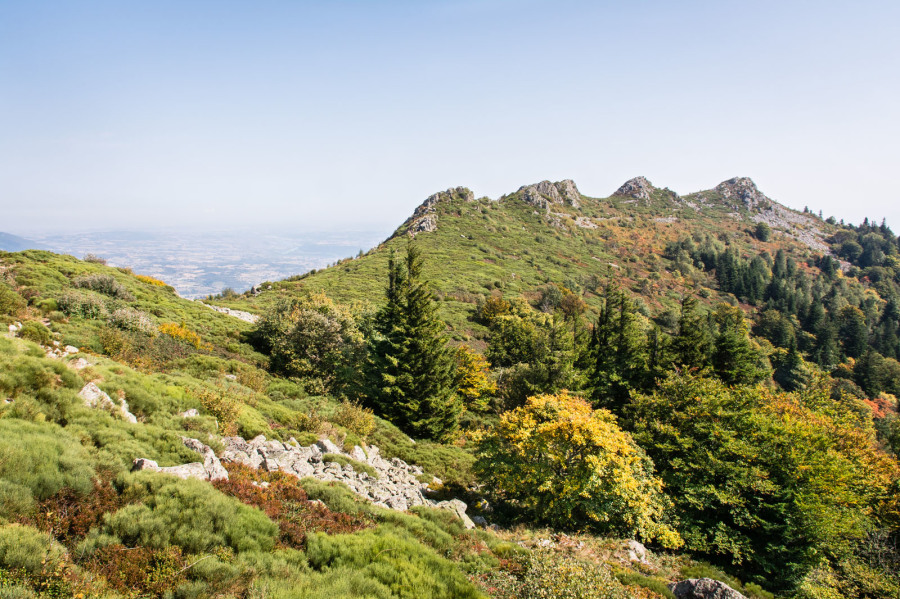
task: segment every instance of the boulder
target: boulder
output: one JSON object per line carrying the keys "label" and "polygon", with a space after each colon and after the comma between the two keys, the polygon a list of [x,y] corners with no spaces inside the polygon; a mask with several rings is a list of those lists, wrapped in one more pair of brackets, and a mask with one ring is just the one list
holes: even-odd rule
{"label": "boulder", "polygon": [[81,357],[69,362],[68,365],[71,368],[77,370],[82,370],[87,367],[91,365],[86,359]]}
{"label": "boulder", "polygon": [[180,413],[179,416],[183,418],[190,418],[197,417],[200,415],[198,410],[196,408],[192,408]]}
{"label": "boulder", "polygon": [[85,385],[79,393],[78,397],[84,400],[85,407],[104,409],[119,414],[122,419],[132,423],[137,423],[137,419],[129,410],[127,402],[124,397],[120,399],[121,405],[117,405],[112,399],[95,384],[92,382]]}
{"label": "boulder", "polygon": [[645,565],[649,563],[647,560],[647,550],[645,546],[636,540],[628,540],[626,543],[626,549],[628,553],[628,557],[631,562],[637,562]]}
{"label": "boulder", "polygon": [[447,501],[435,502],[434,507],[450,511],[461,519],[466,529],[474,529],[476,526],[472,519],[466,514],[467,506],[465,503],[458,499],[454,499]]}
{"label": "boulder", "polygon": [[211,448],[197,439],[182,437],[183,444],[190,449],[202,455],[204,459],[203,466],[206,475],[204,478],[211,481],[222,479],[228,479],[228,473],[222,465],[219,459]]}
{"label": "boulder", "polygon": [[702,578],[698,579],[689,579],[674,583],[669,585],[669,588],[678,599],[748,599],[743,595],[736,591],[726,584],[716,580],[708,578]]}

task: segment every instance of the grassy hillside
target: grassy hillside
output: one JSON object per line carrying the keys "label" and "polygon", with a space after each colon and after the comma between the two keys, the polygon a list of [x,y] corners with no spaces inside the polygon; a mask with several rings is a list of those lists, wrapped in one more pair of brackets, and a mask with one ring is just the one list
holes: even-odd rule
{"label": "grassy hillside", "polygon": [[[712,303],[722,297],[713,277],[703,272],[684,273],[665,253],[667,244],[688,237],[709,235],[732,244],[743,254],[775,253],[781,248],[803,264],[818,252],[797,239],[800,233],[817,228],[817,240],[829,234],[835,227],[811,216],[789,212],[799,223],[784,222],[766,242],[754,236],[758,218],[774,203],[748,205],[739,199],[724,197],[718,189],[680,197],[668,190],[649,188],[647,198],[618,195],[598,199],[581,196],[579,206],[552,204],[545,208],[528,201],[522,190],[494,201],[484,198],[467,202],[464,194],[440,193],[431,208],[438,224],[435,230],[416,233],[415,238],[425,258],[427,275],[436,290],[442,316],[458,340],[471,340],[485,331],[470,320],[476,301],[492,294],[535,299],[547,284],[557,284],[581,293],[594,310],[600,305],[599,294],[609,280],[631,291],[650,314],[674,308],[685,294],[700,293]],[[389,252],[403,252],[414,217],[399,227],[392,237],[361,257],[349,258],[328,268],[285,280],[261,285],[262,293],[254,297],[246,295],[226,299],[227,305],[260,313],[282,298],[308,291],[323,291],[338,302],[382,302]]]}

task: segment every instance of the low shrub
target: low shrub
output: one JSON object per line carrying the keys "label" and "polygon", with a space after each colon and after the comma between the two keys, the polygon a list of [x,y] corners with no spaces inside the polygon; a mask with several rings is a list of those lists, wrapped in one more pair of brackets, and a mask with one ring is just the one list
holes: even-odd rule
{"label": "low shrub", "polygon": [[162,287],[170,287],[164,281],[145,275],[136,275],[135,278],[142,282],[155,286]]}
{"label": "low shrub", "polygon": [[40,322],[34,321],[25,321],[18,333],[20,337],[42,345],[48,345],[52,338],[50,330]]}
{"label": "low shrub", "polygon": [[247,551],[271,550],[278,534],[277,526],[261,511],[243,504],[233,497],[228,497],[205,482],[193,479],[181,480],[151,472],[139,472],[125,476],[123,493],[127,501],[141,501],[127,505],[105,518],[105,525],[100,529],[94,529],[86,540],[85,549],[95,549],[117,543],[154,549],[163,549],[173,544],[190,553],[206,552],[221,547],[229,547],[236,552]]}
{"label": "low shrub", "polygon": [[67,290],[57,298],[57,303],[59,310],[70,316],[76,316],[89,319],[105,319],[108,315],[108,309],[105,300],[96,294],[72,290]]}
{"label": "low shrub", "polygon": [[9,287],[4,284],[0,283],[0,315],[18,316],[25,308],[27,304],[26,300]]}
{"label": "low shrub", "polygon": [[344,400],[338,407],[330,419],[334,424],[342,426],[351,432],[365,439],[375,430],[375,418],[372,410],[355,403]]}
{"label": "low shrub", "polygon": [[128,596],[132,596],[136,593],[142,596],[162,597],[187,579],[186,572],[187,560],[180,548],[176,546],[154,549],[146,547],[126,547],[120,544],[116,544],[97,549],[84,564],[85,568],[104,577],[111,588]]}
{"label": "low shrub", "polygon": [[92,274],[79,276],[72,280],[72,285],[77,288],[84,289],[89,289],[108,296],[125,301],[134,301],[134,298],[127,288],[116,280],[113,276],[106,274]]}
{"label": "low shrub", "polygon": [[626,590],[606,566],[579,560],[570,555],[553,551],[536,551],[526,556],[518,555],[503,563],[503,569],[490,571],[479,578],[481,585],[497,599],[543,599],[547,598],[562,599],[627,599],[629,595]]}
{"label": "low shrub", "polygon": [[180,325],[172,323],[165,323],[159,326],[159,332],[172,338],[181,341],[199,349],[202,344],[202,338],[196,333],[187,329],[184,325]]}
{"label": "low shrub", "polygon": [[25,422],[17,419],[0,419],[0,478],[25,488],[38,500],[46,499],[66,486],[81,494],[91,492],[93,471],[87,456],[80,442],[65,430],[53,424]]}
{"label": "low shrub", "polygon": [[109,317],[108,321],[110,325],[124,330],[133,331],[150,335],[156,334],[157,328],[150,316],[144,312],[127,307],[115,310]]}
{"label": "low shrub", "polygon": [[32,576],[41,574],[45,569],[52,568],[64,560],[66,552],[64,548],[52,540],[50,536],[31,527],[17,524],[11,524],[0,527],[0,567],[11,571],[22,570],[28,575]]}

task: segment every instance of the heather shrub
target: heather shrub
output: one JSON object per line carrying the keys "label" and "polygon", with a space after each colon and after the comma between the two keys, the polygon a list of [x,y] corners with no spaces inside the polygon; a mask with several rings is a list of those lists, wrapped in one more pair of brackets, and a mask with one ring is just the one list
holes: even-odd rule
{"label": "heather shrub", "polygon": [[126,307],[115,310],[109,317],[108,321],[111,325],[120,329],[152,335],[157,332],[157,327],[149,315],[141,311]]}
{"label": "heather shrub", "polygon": [[18,419],[0,419],[0,478],[28,489],[36,499],[45,499],[65,487],[70,487],[80,493],[87,493],[94,487],[91,480],[93,473],[88,458],[79,440],[55,424],[26,422]]}
{"label": "heather shrub", "polygon": [[72,280],[72,285],[77,288],[88,289],[118,299],[125,301],[132,301],[135,299],[128,290],[112,276],[107,274],[91,274],[89,275],[81,275]]}
{"label": "heather shrub", "polygon": [[86,548],[96,548],[117,542],[130,546],[138,545],[154,549],[163,549],[172,544],[190,553],[207,552],[219,547],[229,547],[236,552],[247,551],[271,550],[278,535],[277,526],[262,512],[223,494],[205,482],[192,479],[182,480],[156,473],[140,472],[123,477],[125,499],[141,501],[128,505],[108,516],[102,529],[88,537]]}
{"label": "heather shrub", "polygon": [[103,319],[107,317],[108,311],[105,300],[96,294],[92,293],[73,290],[67,290],[57,298],[57,303],[59,310],[70,316],[77,316],[90,319]]}

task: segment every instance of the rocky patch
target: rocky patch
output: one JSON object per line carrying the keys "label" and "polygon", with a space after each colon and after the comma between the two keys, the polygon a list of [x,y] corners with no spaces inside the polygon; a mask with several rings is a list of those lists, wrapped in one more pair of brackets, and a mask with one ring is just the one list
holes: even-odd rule
{"label": "rocky patch", "polygon": [[198,302],[203,305],[218,312],[231,316],[250,323],[256,323],[260,316],[247,312],[224,307],[216,306],[202,302]]}
{"label": "rocky patch", "polygon": [[137,419],[129,410],[128,404],[124,397],[120,398],[120,404],[115,403],[112,399],[95,384],[92,382],[86,384],[78,394],[77,396],[83,400],[86,407],[97,409],[103,409],[121,417],[122,419],[132,423],[137,423]]}
{"label": "rocky patch", "polygon": [[170,467],[159,467],[157,462],[144,458],[134,459],[132,471],[147,470],[173,475],[183,479],[194,478],[210,481],[222,479],[228,479],[228,474],[213,450],[197,439],[182,437],[182,441],[186,447],[200,454],[204,458],[203,462],[196,462]]}
{"label": "rocky patch", "polygon": [[643,176],[639,176],[627,181],[621,186],[611,195],[622,197],[629,197],[642,200],[646,200],[650,199],[651,195],[655,188],[649,180]]}
{"label": "rocky patch", "polygon": [[726,584],[716,580],[708,578],[702,578],[698,579],[689,579],[675,583],[669,585],[669,588],[678,599],[747,599],[744,595],[736,591]]}
{"label": "rocky patch", "polygon": [[438,203],[458,201],[463,202],[475,202],[475,197],[472,191],[464,187],[456,187],[431,195],[421,204],[415,210],[412,217],[407,221],[406,232],[413,237],[418,233],[435,231],[437,227],[437,220],[436,207]]}
{"label": "rocky patch", "polygon": [[521,187],[517,192],[520,198],[527,203],[548,212],[553,204],[562,205],[568,205],[576,208],[580,207],[581,195],[573,180],[568,179],[555,183],[546,180],[538,183]]}

